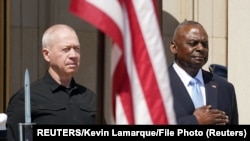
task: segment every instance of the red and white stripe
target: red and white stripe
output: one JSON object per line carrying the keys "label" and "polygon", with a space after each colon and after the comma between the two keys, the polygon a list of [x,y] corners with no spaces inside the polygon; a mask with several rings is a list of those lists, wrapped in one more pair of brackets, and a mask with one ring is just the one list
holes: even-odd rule
{"label": "red and white stripe", "polygon": [[[70,7],[70,11],[84,20],[88,22],[106,34],[111,39],[113,44],[112,48],[111,59],[112,101],[111,110],[112,108],[112,120],[106,120],[118,124],[176,124],[174,109],[173,111],[173,100],[169,80],[165,54],[157,16],[157,12],[155,0],[71,0]],[[105,108],[105,113],[107,113],[108,108]]]}

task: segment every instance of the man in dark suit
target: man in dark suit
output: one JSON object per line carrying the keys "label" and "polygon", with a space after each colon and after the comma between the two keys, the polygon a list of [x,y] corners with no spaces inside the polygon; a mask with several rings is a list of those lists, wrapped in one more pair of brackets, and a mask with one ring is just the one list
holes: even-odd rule
{"label": "man in dark suit", "polygon": [[[216,124],[220,125],[231,124],[238,125],[238,112],[236,96],[234,87],[231,83],[224,79],[212,73],[202,69],[203,65],[207,62],[209,49],[208,42],[208,37],[207,33],[204,28],[200,23],[193,21],[185,21],[178,25],[175,31],[170,47],[171,52],[174,54],[175,58],[173,63],[169,67],[169,72],[170,82],[173,94],[174,100],[174,107],[176,114],[177,124],[194,124],[192,125],[201,124]],[[192,78],[198,79],[199,88],[200,88],[203,101],[202,106],[195,108],[192,99],[192,94],[191,87],[189,83]]]}

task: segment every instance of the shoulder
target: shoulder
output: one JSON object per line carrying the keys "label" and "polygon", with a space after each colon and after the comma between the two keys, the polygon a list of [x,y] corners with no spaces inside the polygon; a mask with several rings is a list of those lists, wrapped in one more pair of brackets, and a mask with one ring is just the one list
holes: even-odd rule
{"label": "shoulder", "polygon": [[[14,93],[11,97],[9,101],[9,105],[10,104],[14,105],[12,106],[22,104],[24,103],[24,95],[25,91],[24,86],[22,87]],[[40,84],[41,83],[40,81],[42,80],[38,80],[33,82],[30,84],[30,92],[31,94],[34,90],[36,91],[38,91],[45,88],[42,88]],[[44,86],[44,83],[43,84]]]}
{"label": "shoulder", "polygon": [[21,101],[24,100],[24,87],[23,87],[21,88],[12,95],[9,101],[9,106],[12,102],[15,106],[17,103],[18,101],[19,103],[21,99]]}
{"label": "shoulder", "polygon": [[169,65],[168,68],[168,73],[171,74],[170,76],[176,73],[173,66],[173,63]]}
{"label": "shoulder", "polygon": [[220,76],[214,73],[208,72],[210,71],[202,70],[204,81],[213,81],[217,83],[221,86],[223,86],[230,87],[234,89],[234,87],[232,83],[228,81],[225,77]]}

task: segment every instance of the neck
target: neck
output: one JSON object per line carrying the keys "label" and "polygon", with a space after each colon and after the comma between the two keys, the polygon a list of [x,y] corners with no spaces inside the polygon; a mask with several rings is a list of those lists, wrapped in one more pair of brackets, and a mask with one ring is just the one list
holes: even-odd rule
{"label": "neck", "polygon": [[57,73],[51,69],[49,69],[49,72],[52,78],[59,84],[67,88],[71,87],[70,86],[71,80],[72,80],[72,76],[71,75],[69,76],[70,75],[65,75]]}

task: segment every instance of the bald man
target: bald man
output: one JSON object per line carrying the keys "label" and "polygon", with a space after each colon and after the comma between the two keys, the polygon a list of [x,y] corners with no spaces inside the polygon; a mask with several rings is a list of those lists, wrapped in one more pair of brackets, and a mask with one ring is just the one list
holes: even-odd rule
{"label": "bald man", "polygon": [[[195,21],[185,21],[179,24],[176,29],[170,46],[170,50],[174,55],[174,62],[169,66],[169,70],[170,82],[173,94],[174,100],[174,107],[176,114],[177,124],[182,124],[197,125],[203,124],[207,125],[209,124],[213,125],[238,124],[238,113],[236,96],[234,86],[226,80],[217,75],[202,69],[203,65],[207,62],[209,49],[208,36],[206,31],[203,26],[199,23]],[[200,106],[195,106],[196,101],[192,99],[193,95],[192,88],[190,81],[192,79],[196,79],[200,90],[200,94],[201,98],[198,102],[202,102]]]}

